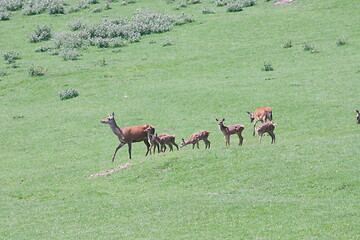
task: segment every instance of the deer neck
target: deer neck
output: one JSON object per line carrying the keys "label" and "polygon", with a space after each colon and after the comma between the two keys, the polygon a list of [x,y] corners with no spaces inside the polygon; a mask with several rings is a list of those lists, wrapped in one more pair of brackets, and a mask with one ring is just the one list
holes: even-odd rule
{"label": "deer neck", "polygon": [[110,123],[110,127],[115,135],[120,136],[118,137],[123,137],[123,133],[120,127],[119,128],[115,121],[114,119],[114,121]]}
{"label": "deer neck", "polygon": [[227,127],[224,126],[222,122],[220,125],[219,123],[219,127],[222,132],[226,132]]}

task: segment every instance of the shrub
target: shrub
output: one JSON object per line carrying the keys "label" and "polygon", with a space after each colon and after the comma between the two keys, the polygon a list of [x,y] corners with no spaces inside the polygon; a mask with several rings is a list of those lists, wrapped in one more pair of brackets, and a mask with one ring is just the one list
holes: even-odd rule
{"label": "shrub", "polygon": [[283,48],[290,48],[294,45],[292,45],[292,41],[290,40],[288,41],[283,44]]}
{"label": "shrub", "polygon": [[68,60],[78,60],[78,58],[82,55],[75,49],[63,49],[59,55],[62,57],[63,57],[63,59],[67,61]]}
{"label": "shrub", "polygon": [[10,20],[11,13],[9,11],[3,10],[0,9],[0,20]]}
{"label": "shrub", "polygon": [[197,4],[201,3],[201,0],[188,0],[188,3],[191,4]]}
{"label": "shrub", "polygon": [[76,6],[73,6],[68,8],[68,13],[80,12],[78,11],[80,11],[80,7]]}
{"label": "shrub", "polygon": [[65,14],[65,9],[64,4],[62,0],[52,0],[52,3],[48,6],[49,12],[49,14]]}
{"label": "shrub", "polygon": [[243,8],[242,10],[243,5],[241,1],[238,1],[234,2],[227,4],[227,12],[239,12],[243,10]]}
{"label": "shrub", "polygon": [[51,30],[51,26],[43,25],[39,26],[38,24],[37,28],[33,34],[29,35],[29,38],[30,42],[34,43],[42,41],[50,40],[52,36]]}
{"label": "shrub", "polygon": [[175,18],[175,25],[181,25],[186,23],[190,23],[195,21],[194,17],[191,16],[191,15],[184,13],[181,14],[181,15]]}
{"label": "shrub", "polygon": [[7,74],[7,72],[0,70],[0,77],[6,76]]}
{"label": "shrub", "polygon": [[47,71],[44,67],[38,66],[31,66],[29,70],[29,75],[32,76],[42,76],[46,74],[47,72]]}
{"label": "shrub", "polygon": [[6,61],[10,64],[15,62],[15,60],[20,59],[20,53],[16,51],[5,51],[3,54],[3,56],[5,60]]}
{"label": "shrub", "polygon": [[310,51],[312,53],[317,53],[320,51],[313,45],[305,42],[303,45],[304,52],[305,51]]}
{"label": "shrub", "polygon": [[341,37],[337,39],[336,43],[338,46],[342,46],[346,44],[347,44],[348,38],[346,37]]}
{"label": "shrub", "polygon": [[97,7],[93,9],[92,12],[97,13],[102,11],[103,10],[102,7]]}
{"label": "shrub", "polygon": [[161,41],[161,44],[163,47],[172,45],[174,40],[174,38],[167,37],[162,43]]}
{"label": "shrub", "polygon": [[71,30],[75,31],[79,30],[86,29],[87,23],[83,20],[85,19],[79,18],[78,18],[73,21],[68,23],[67,26],[70,27]]}
{"label": "shrub", "polygon": [[211,9],[204,7],[202,7],[201,10],[202,13],[205,14],[214,14],[215,12]]}
{"label": "shrub", "polygon": [[242,7],[250,7],[255,5],[256,1],[257,0],[243,0],[242,3]]}
{"label": "shrub", "polygon": [[47,46],[41,46],[37,48],[36,47],[35,52],[46,52],[52,49],[51,47]]}
{"label": "shrub", "polygon": [[227,3],[225,0],[215,0],[215,4],[220,7],[220,6],[224,6],[228,4]]}
{"label": "shrub", "polygon": [[273,71],[274,70],[271,64],[269,63],[264,62],[262,70],[265,71]]}
{"label": "shrub", "polygon": [[78,95],[79,97],[79,94],[77,90],[72,88],[71,89],[67,89],[59,92],[59,96],[61,100],[65,100],[77,97]]}
{"label": "shrub", "polygon": [[0,6],[9,11],[15,11],[20,10],[23,6],[23,0],[11,0],[7,1],[3,0],[4,1],[0,1]]}
{"label": "shrub", "polygon": [[52,40],[56,48],[69,49],[80,48],[87,45],[87,34],[81,33],[61,32],[55,34]]}

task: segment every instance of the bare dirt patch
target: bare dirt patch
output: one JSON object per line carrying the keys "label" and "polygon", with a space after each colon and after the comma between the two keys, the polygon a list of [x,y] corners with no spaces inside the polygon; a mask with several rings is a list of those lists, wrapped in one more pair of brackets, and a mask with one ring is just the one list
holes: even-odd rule
{"label": "bare dirt patch", "polygon": [[88,178],[94,178],[96,177],[108,175],[112,173],[121,169],[124,169],[132,166],[134,164],[130,163],[125,163],[127,164],[120,165],[114,168],[108,170],[102,171],[101,172],[90,175]]}
{"label": "bare dirt patch", "polygon": [[272,4],[275,5],[279,5],[293,2],[294,1],[296,0],[282,0],[278,1]]}

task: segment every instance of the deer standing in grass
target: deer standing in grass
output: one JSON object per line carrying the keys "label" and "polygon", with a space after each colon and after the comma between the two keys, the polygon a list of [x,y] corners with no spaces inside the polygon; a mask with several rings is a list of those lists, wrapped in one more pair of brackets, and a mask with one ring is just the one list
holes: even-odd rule
{"label": "deer standing in grass", "polygon": [[158,149],[158,153],[160,153],[159,142],[160,141],[158,137],[157,138],[157,134],[155,135],[152,127],[148,127],[145,131],[147,135],[148,141],[150,144],[149,151],[151,155],[151,151],[153,148],[153,152],[155,155],[156,150],[156,146]]}
{"label": "deer standing in grass", "polygon": [[177,144],[175,142],[175,135],[174,135],[160,134],[162,135],[157,135],[158,139],[158,143],[160,144],[160,148],[162,152],[165,152],[166,148],[165,144],[166,145],[168,145],[170,150],[168,151],[173,151],[173,144],[179,151],[179,148]]}
{"label": "deer standing in grass", "polygon": [[263,123],[256,127],[256,132],[260,135],[258,143],[260,144],[264,133],[269,133],[269,134],[271,137],[272,138],[271,143],[275,143],[275,136],[274,131],[276,124],[275,124],[271,122],[267,123]]}
{"label": "deer standing in grass", "polygon": [[189,144],[193,144],[192,150],[193,149],[194,149],[196,143],[198,150],[199,148],[199,141],[202,140],[205,142],[205,149],[208,148],[210,148],[210,140],[209,142],[208,137],[210,133],[210,132],[206,130],[201,130],[191,135],[189,139],[185,141],[183,137],[182,140],[182,142],[180,146],[181,148]]}
{"label": "deer standing in grass", "polygon": [[142,141],[146,144],[147,150],[145,156],[149,155],[148,154],[150,145],[145,130],[150,127],[152,129],[152,133],[154,133],[156,129],[152,126],[148,124],[134,126],[130,126],[121,128],[116,124],[114,117],[114,113],[108,116],[110,117],[104,118],[103,120],[99,121],[104,124],[109,124],[114,134],[117,135],[120,142],[119,146],[116,148],[114,153],[112,157],[112,161],[114,161],[117,151],[126,144],[128,144],[129,159],[130,158],[131,160],[131,155],[132,143],[136,142],[140,142]]}
{"label": "deer standing in grass", "polygon": [[357,116],[356,115],[357,119],[357,124],[360,124],[360,111],[358,110],[356,110]]}
{"label": "deer standing in grass", "polygon": [[258,108],[253,112],[246,112],[248,113],[250,118],[250,122],[253,122],[254,120],[253,137],[255,134],[255,128],[258,121],[260,121],[263,123],[265,123],[267,120],[272,121],[272,110],[270,107],[267,106]]}
{"label": "deer standing in grass", "polygon": [[223,122],[226,120],[224,119],[221,120],[217,119],[216,120],[218,123],[220,129],[224,136],[225,136],[226,146],[230,145],[230,136],[234,134],[237,134],[239,138],[239,145],[242,145],[243,141],[242,132],[244,130],[244,126],[239,124],[234,125],[224,126]]}

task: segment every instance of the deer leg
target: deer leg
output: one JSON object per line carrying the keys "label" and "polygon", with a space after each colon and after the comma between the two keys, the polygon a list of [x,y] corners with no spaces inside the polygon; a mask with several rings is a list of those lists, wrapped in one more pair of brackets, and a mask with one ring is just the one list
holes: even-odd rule
{"label": "deer leg", "polygon": [[[150,142],[149,144],[148,140],[145,139],[144,142],[147,147],[147,150],[145,156],[147,156],[149,152],[150,148]],[[129,143],[129,151],[131,151],[131,147]],[[131,157],[130,158],[131,160]]]}
{"label": "deer leg", "polygon": [[271,143],[275,143],[275,135],[272,131],[271,134],[269,131],[269,135],[270,135],[272,139]]}
{"label": "deer leg", "polygon": [[179,149],[178,145],[174,142],[171,144],[175,145],[175,146],[177,149],[178,151]]}
{"label": "deer leg", "polygon": [[203,140],[205,144],[205,149],[210,148],[210,141],[206,139],[203,139]]}
{"label": "deer leg", "polygon": [[168,145],[170,149],[169,151],[173,151],[173,148],[171,143],[168,144]]}
{"label": "deer leg", "polygon": [[114,161],[115,157],[115,156],[117,152],[121,147],[125,145],[126,144],[122,142],[122,144],[121,142],[117,148],[116,148],[114,153],[112,157],[112,163]]}
{"label": "deer leg", "polygon": [[262,143],[261,142],[262,136],[263,138],[263,133],[261,133],[259,139],[258,144]]}
{"label": "deer leg", "polygon": [[197,145],[198,150],[199,148],[199,141],[197,141],[196,143]]}
{"label": "deer leg", "polygon": [[254,122],[253,132],[253,136],[255,136],[255,129],[257,121]]}
{"label": "deer leg", "polygon": [[128,146],[129,157],[131,160],[131,155],[132,143],[130,142],[129,141]]}
{"label": "deer leg", "polygon": [[238,134],[239,140],[239,145],[242,145],[243,141],[243,138],[241,134],[242,133]]}
{"label": "deer leg", "polygon": [[165,152],[166,150],[166,146],[163,142],[162,147],[162,152]]}

